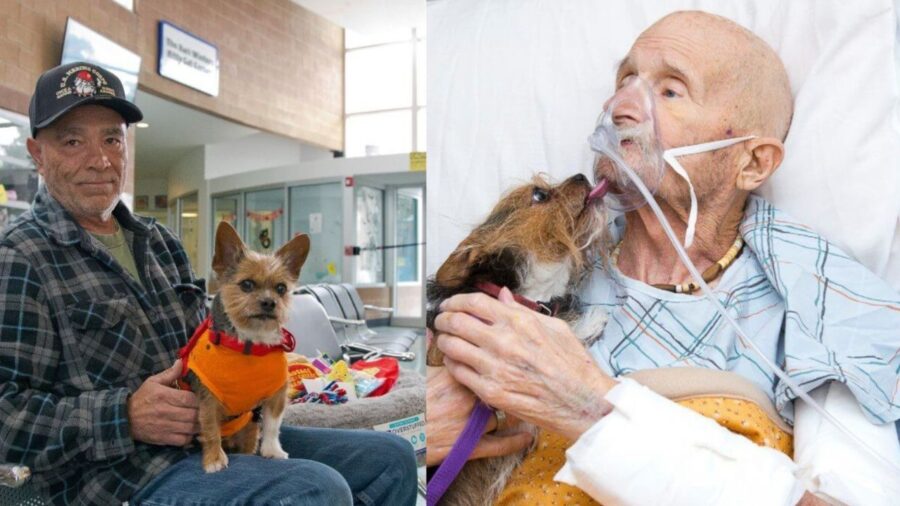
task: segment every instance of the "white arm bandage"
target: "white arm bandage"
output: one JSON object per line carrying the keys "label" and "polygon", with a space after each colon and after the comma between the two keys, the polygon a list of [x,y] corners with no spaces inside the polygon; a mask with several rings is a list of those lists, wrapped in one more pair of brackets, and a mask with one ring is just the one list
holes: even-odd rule
{"label": "white arm bandage", "polygon": [[624,379],[605,396],[615,409],[586,432],[566,452],[567,462],[554,479],[580,488],[605,506],[624,505],[796,505],[805,489],[794,476],[796,465],[785,455],[773,449],[758,446],[748,439],[719,426],[716,422],[659,395],[630,379]]}
{"label": "white arm bandage", "polygon": [[[895,469],[891,469],[850,441],[816,411],[801,401],[795,403],[794,454],[798,467],[797,476],[807,483],[810,491],[823,498],[840,504],[875,506],[897,504],[900,500],[900,476]],[[844,384],[832,382],[809,393],[813,398],[853,433],[892,462],[900,464],[900,446],[894,424],[876,425],[867,420],[850,391]]]}

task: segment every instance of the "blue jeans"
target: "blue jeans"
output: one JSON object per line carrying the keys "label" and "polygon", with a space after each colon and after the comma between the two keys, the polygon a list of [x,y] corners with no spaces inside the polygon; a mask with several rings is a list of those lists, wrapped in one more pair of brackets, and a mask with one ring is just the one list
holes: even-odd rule
{"label": "blue jeans", "polygon": [[253,455],[229,454],[229,466],[223,470],[209,475],[203,471],[199,452],[190,456],[168,468],[132,497],[130,505],[166,506],[173,505],[314,505],[318,506],[367,505],[413,506],[416,502],[417,486],[416,465],[412,445],[395,435],[365,430],[322,429],[282,426],[280,436],[282,447],[291,457],[286,460],[272,460]]}

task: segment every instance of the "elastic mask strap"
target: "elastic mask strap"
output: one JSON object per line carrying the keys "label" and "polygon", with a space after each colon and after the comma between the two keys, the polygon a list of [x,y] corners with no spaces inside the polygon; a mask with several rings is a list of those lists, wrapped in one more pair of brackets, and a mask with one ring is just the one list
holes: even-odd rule
{"label": "elastic mask strap", "polygon": [[751,139],[756,138],[756,136],[746,136],[742,137],[734,138],[692,145],[669,149],[663,152],[663,158],[671,167],[673,171],[685,180],[689,187],[690,197],[691,203],[690,207],[687,227],[683,244],[685,249],[689,248],[692,244],[694,238],[697,219],[698,207],[696,194],[691,181],[686,171],[677,160],[676,157],[718,150]]}

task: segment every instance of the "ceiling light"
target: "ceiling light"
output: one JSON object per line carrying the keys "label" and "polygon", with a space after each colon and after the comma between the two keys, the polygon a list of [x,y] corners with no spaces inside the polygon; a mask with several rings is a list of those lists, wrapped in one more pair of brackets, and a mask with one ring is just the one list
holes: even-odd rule
{"label": "ceiling light", "polygon": [[134,125],[138,128],[148,128],[150,125],[148,123],[144,122],[139,122]]}
{"label": "ceiling light", "polygon": [[180,215],[184,218],[197,218],[198,216],[199,215],[195,212],[184,212]]}

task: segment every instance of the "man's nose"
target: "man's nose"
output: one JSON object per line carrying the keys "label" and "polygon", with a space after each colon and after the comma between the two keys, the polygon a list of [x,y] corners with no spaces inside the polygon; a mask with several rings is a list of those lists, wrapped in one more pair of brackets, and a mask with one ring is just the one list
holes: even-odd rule
{"label": "man's nose", "polygon": [[650,108],[652,108],[652,93],[645,81],[639,78],[634,78],[621,88],[617,90],[613,96],[608,99],[604,105],[605,111],[611,108],[613,123],[617,126],[630,126],[641,123],[650,119]]}
{"label": "man's nose", "polygon": [[633,126],[644,122],[647,118],[647,113],[632,100],[625,100],[614,103],[612,112],[613,122],[617,126],[623,127]]}
{"label": "man's nose", "polygon": [[111,166],[111,162],[104,149],[103,141],[98,142],[91,142],[88,144],[89,148],[89,167],[98,170],[105,170]]}

